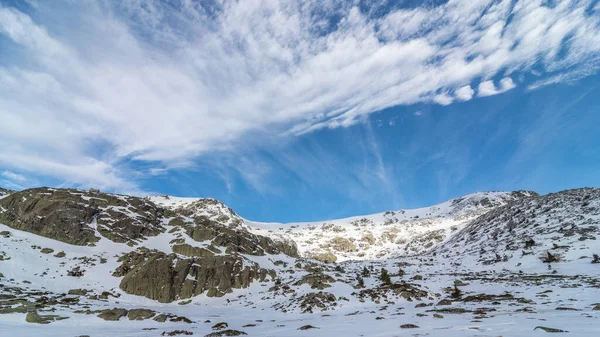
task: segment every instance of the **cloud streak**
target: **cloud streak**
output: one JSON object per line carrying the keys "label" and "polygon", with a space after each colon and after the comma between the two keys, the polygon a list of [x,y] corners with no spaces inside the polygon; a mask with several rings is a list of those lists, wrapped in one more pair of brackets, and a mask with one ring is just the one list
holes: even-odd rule
{"label": "cloud streak", "polygon": [[392,106],[419,103],[448,104],[501,93],[519,86],[512,78],[534,71],[542,75],[536,83],[523,83],[531,88],[563,81],[573,81],[596,72],[600,67],[600,10],[594,1],[561,1],[549,7],[546,1],[450,1],[440,6],[424,8],[387,8],[381,16],[378,8],[361,8],[347,1],[171,1],[123,2],[102,1],[37,3],[35,8],[21,10],[0,6],[0,46],[3,50],[0,77],[0,145],[4,150],[0,155],[0,166],[21,172],[35,172],[80,185],[93,185],[121,191],[137,189],[129,179],[137,174],[127,163],[139,161],[154,162],[162,168],[192,166],[195,157],[214,151],[231,151],[241,144],[256,145],[321,129],[344,127],[360,122],[366,115]]}

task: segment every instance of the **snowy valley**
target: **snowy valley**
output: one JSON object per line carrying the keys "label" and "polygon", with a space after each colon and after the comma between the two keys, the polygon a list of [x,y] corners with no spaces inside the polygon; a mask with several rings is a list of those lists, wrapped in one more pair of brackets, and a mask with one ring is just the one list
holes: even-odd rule
{"label": "snowy valley", "polygon": [[542,196],[530,191],[475,193],[426,208],[394,211],[316,223],[260,223],[244,219],[218,200],[161,196],[144,198],[70,189],[37,188],[19,192],[0,190],[0,336],[19,334],[26,336],[340,336],[530,336],[561,332],[576,336],[598,336],[600,327],[600,189],[582,188]]}

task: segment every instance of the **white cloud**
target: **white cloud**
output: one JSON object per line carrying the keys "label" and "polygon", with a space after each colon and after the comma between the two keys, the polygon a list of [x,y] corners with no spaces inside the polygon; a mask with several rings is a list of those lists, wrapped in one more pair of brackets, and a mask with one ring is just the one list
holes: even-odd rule
{"label": "white cloud", "polygon": [[512,89],[516,87],[513,81],[510,77],[506,77],[501,80],[498,88],[491,79],[480,83],[478,90],[478,96],[483,97],[490,96],[502,93]]}
{"label": "white cloud", "polygon": [[473,98],[474,92],[474,91],[469,84],[465,86],[461,87],[456,90],[455,93],[456,98],[461,101],[467,101]]}
{"label": "white cloud", "polygon": [[[362,116],[391,106],[427,102],[443,104],[470,99],[479,80],[478,97],[496,94],[515,88],[511,74],[541,70],[538,87],[567,77],[571,80],[594,73],[600,68],[600,15],[590,0],[560,2],[549,8],[540,0],[523,2],[451,0],[438,7],[395,10],[382,17],[370,17],[348,1],[223,1],[208,9],[205,3],[184,1],[180,7],[159,1],[148,1],[142,6],[134,0],[121,2],[90,1],[74,4],[68,1],[37,2],[35,20],[18,10],[0,6],[0,34],[22,48],[7,48],[0,64],[0,148],[11,149],[0,153],[0,166],[21,172],[36,172],[77,184],[124,190],[137,188],[127,181],[135,171],[128,161],[158,161],[161,169],[193,164],[194,158],[208,151],[228,150],[244,144],[308,132],[325,127],[345,127],[362,120]],[[317,13],[332,13],[341,18],[330,32],[323,29],[330,26],[329,18]],[[505,76],[497,85],[487,79]]]}
{"label": "white cloud", "polygon": [[448,105],[452,103],[453,102],[453,98],[449,96],[449,95],[445,93],[440,93],[442,94],[435,95],[433,99],[433,101],[441,105]]}
{"label": "white cloud", "polygon": [[22,183],[28,180],[27,179],[25,176],[15,173],[10,171],[5,171],[1,173],[2,176],[8,179],[18,183]]}

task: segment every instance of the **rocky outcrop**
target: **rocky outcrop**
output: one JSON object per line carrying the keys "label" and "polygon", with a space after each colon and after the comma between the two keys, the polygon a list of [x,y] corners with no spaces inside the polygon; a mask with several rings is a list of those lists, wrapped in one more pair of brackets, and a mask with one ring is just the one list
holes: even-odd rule
{"label": "rocky outcrop", "polygon": [[295,286],[299,286],[303,284],[308,284],[311,289],[318,289],[320,290],[331,287],[330,283],[334,283],[335,279],[327,274],[321,273],[312,273],[310,274],[304,275],[301,279],[294,283]]}
{"label": "rocky outcrop", "polygon": [[329,250],[325,252],[310,252],[306,253],[306,257],[312,259],[326,263],[335,263],[337,260],[337,256],[330,251]]}
{"label": "rocky outcrop", "polygon": [[236,255],[210,256],[180,259],[174,254],[166,254],[162,252],[148,250],[131,252],[122,260],[122,264],[113,275],[124,275],[120,285],[121,289],[130,294],[138,295],[164,302],[171,302],[176,300],[189,298],[206,292],[207,297],[220,296],[230,292],[235,288],[246,288],[254,281],[264,281],[268,276],[275,278],[274,272],[264,269],[252,262],[244,260],[242,256]]}
{"label": "rocky outcrop", "polygon": [[282,253],[294,257],[298,256],[296,245],[290,241],[275,241],[268,237],[251,233],[246,229],[241,227],[227,226],[202,216],[195,218],[194,224],[185,225],[187,235],[196,241],[201,242],[211,240],[212,246],[226,247],[225,253],[229,254],[238,253],[253,255],[278,254]]}
{"label": "rocky outcrop", "polygon": [[213,247],[209,250],[201,247],[195,247],[188,244],[177,244],[172,247],[174,253],[184,255],[190,257],[198,257],[213,256],[217,253],[221,253],[218,249]]}
{"label": "rocky outcrop", "polygon": [[161,220],[163,209],[144,199],[129,196],[105,194],[94,190],[86,191],[71,189],[56,189],[43,187],[16,192],[0,199],[0,222],[13,228],[30,232],[68,243],[79,245],[86,245],[100,240],[93,227],[97,227],[98,232],[112,241],[135,244],[137,240],[150,236],[156,235],[162,232]]}

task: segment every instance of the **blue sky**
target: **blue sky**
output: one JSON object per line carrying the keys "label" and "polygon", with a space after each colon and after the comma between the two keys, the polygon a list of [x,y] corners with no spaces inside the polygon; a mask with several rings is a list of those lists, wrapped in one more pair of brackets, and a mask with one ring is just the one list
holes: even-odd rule
{"label": "blue sky", "polygon": [[0,149],[0,186],[16,189],[42,185],[89,188],[93,186],[111,192],[217,197],[248,219],[267,221],[311,221],[428,205],[476,191],[531,189],[543,194],[568,188],[600,185],[600,74],[600,6],[598,1],[230,1],[89,1],[80,3],[0,0]]}

